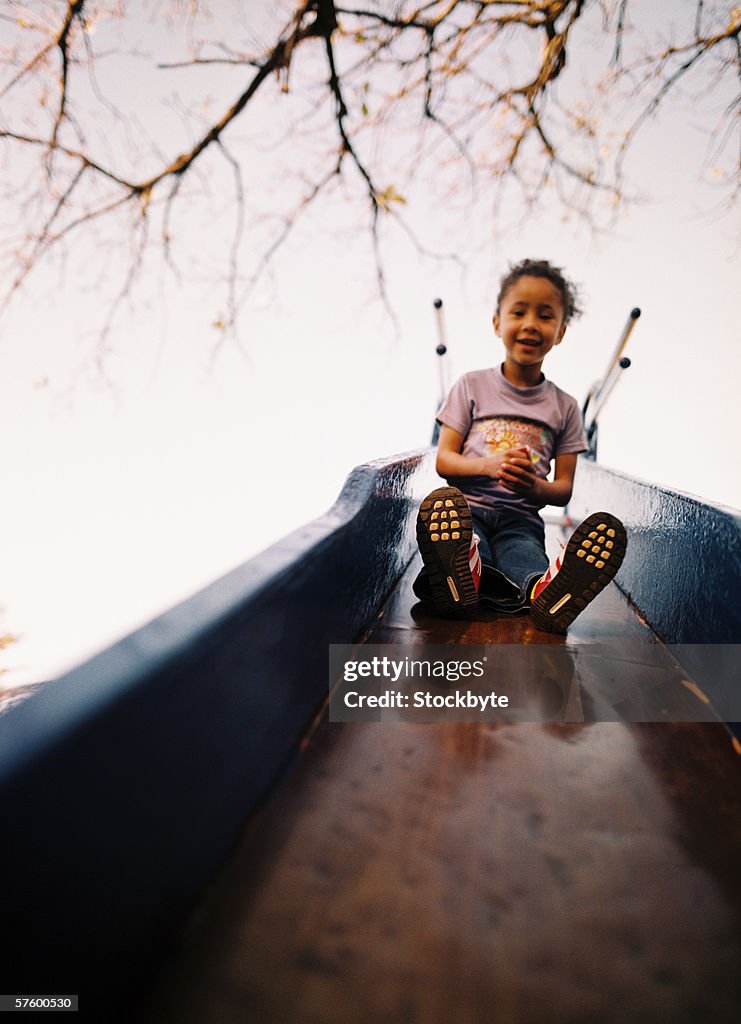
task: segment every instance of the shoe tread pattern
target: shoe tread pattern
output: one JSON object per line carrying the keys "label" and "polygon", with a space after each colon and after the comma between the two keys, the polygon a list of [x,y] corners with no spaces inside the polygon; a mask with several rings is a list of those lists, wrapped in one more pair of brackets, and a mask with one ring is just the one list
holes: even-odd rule
{"label": "shoe tread pattern", "polygon": [[[471,514],[466,499],[458,489],[453,487],[442,487],[433,491],[422,501],[417,518],[417,540],[427,572],[429,584],[437,610],[450,613],[478,604],[478,595],[469,566],[469,551],[473,532]],[[448,584],[448,577],[452,578],[460,598],[456,603]],[[450,524],[454,522],[459,524],[459,529],[445,528],[440,524]],[[453,540],[453,533],[460,535]]]}
{"label": "shoe tread pattern", "polygon": [[[623,524],[611,513],[597,512],[587,517],[574,532],[566,547],[561,568],[553,580],[531,605],[530,614],[538,628],[547,632],[564,633],[575,618],[615,576],[622,562],[627,546],[627,537]],[[568,594],[572,596],[554,612],[549,611]]]}

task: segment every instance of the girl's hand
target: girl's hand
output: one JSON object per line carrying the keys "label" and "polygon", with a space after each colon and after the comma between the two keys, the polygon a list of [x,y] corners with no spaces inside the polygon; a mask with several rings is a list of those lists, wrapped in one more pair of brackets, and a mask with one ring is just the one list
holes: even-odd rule
{"label": "girl's hand", "polygon": [[481,457],[481,471],[482,475],[488,476],[494,479],[499,480],[501,476],[501,470],[509,451],[502,451],[490,456]]}
{"label": "girl's hand", "polygon": [[534,465],[529,452],[526,448],[508,449],[504,455],[499,477],[501,483],[508,489],[518,494],[529,495],[534,493],[537,487],[537,478]]}

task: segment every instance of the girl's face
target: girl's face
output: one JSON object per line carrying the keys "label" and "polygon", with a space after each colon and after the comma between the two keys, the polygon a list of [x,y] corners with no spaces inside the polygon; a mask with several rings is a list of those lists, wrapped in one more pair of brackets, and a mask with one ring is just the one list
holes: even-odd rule
{"label": "girl's face", "polygon": [[529,378],[539,377],[541,364],[549,351],[562,340],[566,329],[563,303],[559,290],[548,279],[532,276],[521,276],[505,292],[493,321],[496,334],[501,338],[507,352],[505,366],[509,366],[522,376]]}

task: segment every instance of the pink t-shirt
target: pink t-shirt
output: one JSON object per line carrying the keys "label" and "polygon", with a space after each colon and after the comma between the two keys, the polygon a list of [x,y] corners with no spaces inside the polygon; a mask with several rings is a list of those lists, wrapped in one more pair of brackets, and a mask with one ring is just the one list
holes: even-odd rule
{"label": "pink t-shirt", "polygon": [[[501,366],[467,373],[455,383],[437,414],[438,421],[465,436],[461,454],[470,457],[490,456],[511,447],[527,447],[538,477],[545,479],[550,471],[552,459],[559,455],[585,451],[587,447],[580,410],[575,399],[547,380],[529,389],[516,387],[503,376]],[[473,506],[518,509],[536,515],[543,504],[512,492],[490,477],[448,477],[449,484],[460,489]]]}

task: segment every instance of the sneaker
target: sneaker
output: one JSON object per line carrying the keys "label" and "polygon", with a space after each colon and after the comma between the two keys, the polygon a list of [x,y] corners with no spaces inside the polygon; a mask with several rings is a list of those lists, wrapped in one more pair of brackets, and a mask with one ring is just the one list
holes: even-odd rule
{"label": "sneaker", "polygon": [[531,592],[531,615],[539,629],[549,632],[563,633],[575,618],[614,577],[623,561],[627,544],[626,532],[622,523],[610,513],[598,512],[587,517],[574,532],[565,548],[549,568],[545,575],[536,582]]}
{"label": "sneaker", "polygon": [[470,509],[464,495],[456,487],[441,487],[431,492],[421,503],[416,526],[418,543],[427,572],[427,578],[436,608],[441,612],[450,613],[478,604],[478,591],[481,575],[481,560],[478,550],[479,537],[473,532]]}

